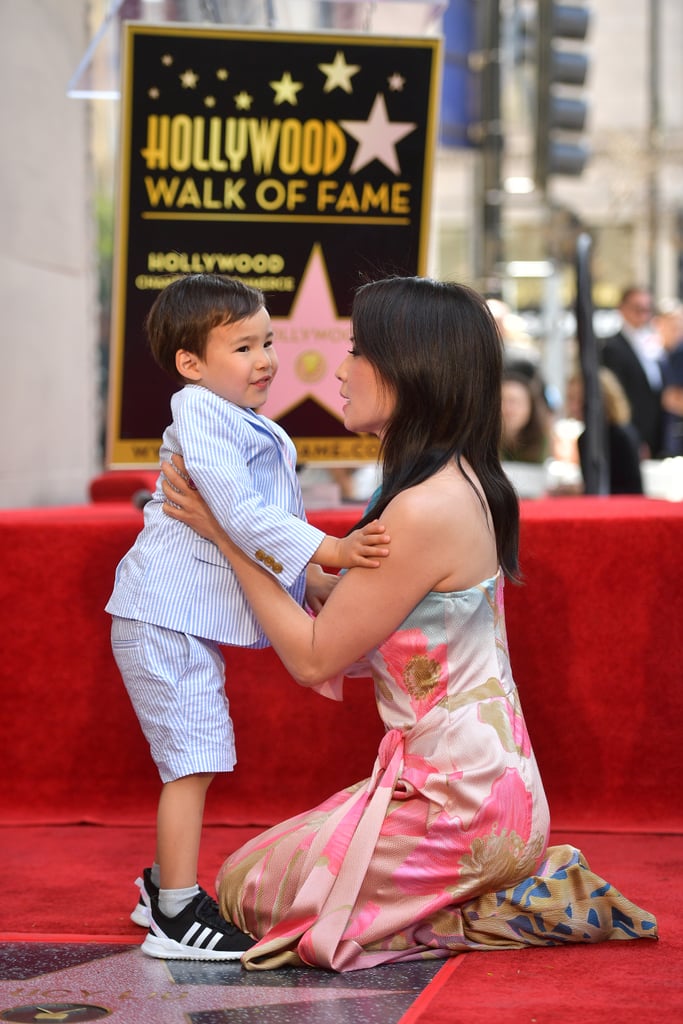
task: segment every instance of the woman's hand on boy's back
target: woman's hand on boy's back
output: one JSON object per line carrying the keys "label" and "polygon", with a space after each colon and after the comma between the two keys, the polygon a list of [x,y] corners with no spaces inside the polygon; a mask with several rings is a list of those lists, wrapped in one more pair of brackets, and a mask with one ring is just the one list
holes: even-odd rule
{"label": "woman's hand on boy's back", "polygon": [[185,523],[201,536],[217,544],[227,536],[191,480],[187,472],[184,461],[180,455],[172,454],[171,461],[162,463],[162,488],[166,499],[162,510],[170,517]]}

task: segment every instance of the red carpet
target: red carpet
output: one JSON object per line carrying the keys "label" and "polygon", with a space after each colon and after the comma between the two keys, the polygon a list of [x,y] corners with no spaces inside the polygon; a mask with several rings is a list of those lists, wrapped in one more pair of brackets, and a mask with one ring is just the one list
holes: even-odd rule
{"label": "red carpet", "polygon": [[[114,936],[122,938],[139,936],[139,929],[128,920],[138,894],[133,881],[149,863],[155,842],[153,826],[0,826],[0,842],[3,852],[3,904],[0,922],[0,941],[7,941],[8,933],[28,939],[68,935],[91,937]],[[570,842],[584,851],[591,867],[631,898],[659,916],[683,901],[679,878],[683,855],[683,835],[575,833],[554,832],[552,842]],[[262,828],[212,826],[204,830],[199,881],[213,893],[215,877],[225,857]]]}
{"label": "red carpet", "polygon": [[[661,941],[613,942],[597,945],[466,954],[448,961],[400,1022],[406,1024],[490,1024],[500,1016],[508,1024],[542,1024],[571,1019],[583,1024],[603,1024],[641,1018],[651,1024],[672,1024],[683,1016],[683,940],[680,927],[683,905],[680,870],[683,859],[683,835],[571,833],[553,833],[552,842],[572,842],[583,850],[592,866],[632,899],[657,914]],[[140,942],[144,933],[128,920],[138,892],[132,882],[148,859],[153,840],[153,828],[81,826],[0,826],[6,885],[0,929],[0,941],[97,942]],[[216,827],[206,828],[201,867],[201,881],[209,891],[223,858],[257,829]]]}
{"label": "red carpet", "polygon": [[680,955],[673,969],[661,962],[667,958],[671,965],[671,947],[665,948],[662,944],[609,942],[602,945],[471,954],[449,961],[401,1020],[400,1024],[555,1024],[572,1021],[576,1024],[621,1024],[625,1021],[642,1021],[648,1024],[677,1024],[683,1017],[683,993],[680,980]]}
{"label": "red carpet", "polygon": [[[47,826],[32,826],[0,826],[0,842],[3,852],[4,879],[7,885],[0,923],[0,941],[25,941],[59,941],[90,938],[142,941],[142,932],[128,919],[139,894],[133,881],[150,862],[154,849],[154,827]],[[227,855],[261,829],[209,827],[204,832],[199,882],[212,894],[218,869]]]}

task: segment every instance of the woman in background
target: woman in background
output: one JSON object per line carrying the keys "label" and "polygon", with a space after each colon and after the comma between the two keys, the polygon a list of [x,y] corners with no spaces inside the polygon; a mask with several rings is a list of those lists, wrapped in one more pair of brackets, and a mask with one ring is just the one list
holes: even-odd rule
{"label": "woman in background", "polygon": [[[603,414],[605,454],[608,466],[609,494],[643,494],[643,485],[640,464],[640,438],[632,422],[629,402],[617,377],[607,367],[598,367],[598,377]],[[567,413],[571,418],[581,421],[585,418],[583,377],[579,369],[572,375],[567,383],[566,396]],[[586,463],[587,453],[585,428],[578,438],[579,459],[584,480],[586,476]]]}
{"label": "woman in background", "polygon": [[514,368],[507,368],[503,374],[501,393],[502,405],[502,436],[500,452],[502,461],[542,463],[550,456],[551,415],[543,393],[542,384],[538,377]]}

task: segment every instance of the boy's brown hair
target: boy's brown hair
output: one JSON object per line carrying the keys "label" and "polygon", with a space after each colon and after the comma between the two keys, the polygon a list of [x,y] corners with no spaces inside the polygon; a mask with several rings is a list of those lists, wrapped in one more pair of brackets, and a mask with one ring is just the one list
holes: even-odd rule
{"label": "boy's brown hair", "polygon": [[145,320],[145,327],[152,354],[157,364],[175,380],[183,380],[176,367],[176,353],[182,349],[204,358],[209,332],[218,325],[238,322],[254,315],[265,306],[265,298],[260,290],[244,284],[241,280],[206,273],[186,275],[172,282],[157,296]]}

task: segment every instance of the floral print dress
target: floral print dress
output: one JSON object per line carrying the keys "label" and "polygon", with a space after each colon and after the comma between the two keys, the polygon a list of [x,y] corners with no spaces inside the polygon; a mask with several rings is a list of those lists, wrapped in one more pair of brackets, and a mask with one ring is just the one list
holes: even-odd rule
{"label": "floral print dress", "polygon": [[251,840],[227,859],[219,874],[217,888],[223,914],[259,940],[242,958],[247,969],[262,969],[302,964],[343,971],[420,958],[444,958],[466,950],[596,941],[613,938],[656,937],[656,921],[591,871],[579,851],[570,846],[548,848],[549,811],[509,664],[504,615],[501,574],[460,593],[431,592],[388,639],[368,655],[364,674],[373,676],[377,706],[386,730],[370,777]]}

